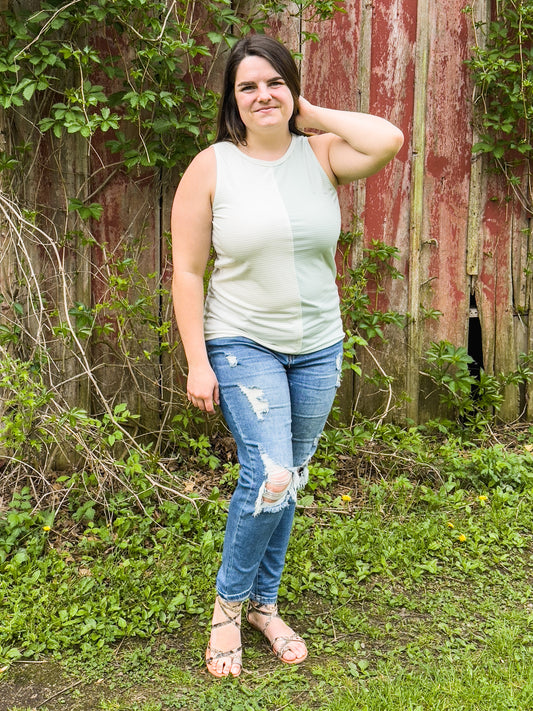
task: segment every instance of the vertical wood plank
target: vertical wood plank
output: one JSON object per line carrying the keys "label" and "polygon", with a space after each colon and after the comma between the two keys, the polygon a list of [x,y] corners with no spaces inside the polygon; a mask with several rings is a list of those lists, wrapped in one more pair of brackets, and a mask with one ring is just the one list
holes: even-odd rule
{"label": "vertical wood plank", "polygon": [[[91,221],[90,229],[96,243],[92,250],[92,280],[93,306],[102,309],[101,321],[114,325],[114,331],[95,338],[91,345],[91,356],[96,382],[92,405],[96,412],[100,412],[104,401],[111,408],[120,403],[126,403],[130,412],[139,415],[138,425],[142,433],[158,433],[160,420],[159,305],[158,287],[161,258],[161,212],[159,168],[136,169],[129,172],[122,168],[114,168],[116,159],[107,146],[108,136],[100,133],[94,136],[91,143],[89,188],[92,200],[101,204],[103,211],[100,219]],[[131,48],[123,46],[122,38],[109,30],[108,34],[100,36],[97,41],[101,53],[128,58]],[[109,90],[116,89],[111,80],[103,74],[97,80]],[[131,128],[132,138],[136,140],[135,129]]]}
{"label": "vertical wood plank", "polygon": [[[306,31],[317,33],[321,39],[318,43],[308,42],[303,45],[302,78],[302,94],[312,102],[332,108],[339,108],[355,111],[365,99],[359,83],[360,69],[360,54],[358,49],[360,42],[361,12],[362,0],[346,0],[343,5],[345,12],[335,14],[332,19],[325,22],[309,22],[304,20],[303,26]],[[339,197],[342,211],[344,231],[351,229],[353,222],[354,200],[354,185],[339,188]]]}
{"label": "vertical wood plank", "polygon": [[187,374],[185,354],[180,339],[173,311],[172,289],[172,261],[170,235],[170,223],[172,204],[175,192],[181,176],[178,169],[163,172],[161,188],[162,193],[161,202],[161,232],[160,237],[161,251],[160,281],[163,292],[161,300],[161,321],[171,323],[170,330],[165,339],[173,346],[170,351],[164,350],[160,357],[162,406],[161,411],[160,433],[158,447],[164,451],[167,443],[160,439],[171,426],[172,418],[184,410],[187,405],[186,394],[186,378]]}
{"label": "vertical wood plank", "polygon": [[[361,0],[360,13],[360,26],[358,48],[358,55],[357,102],[357,110],[364,113],[370,113],[370,90],[372,67],[372,33],[373,5],[365,0]],[[366,202],[366,180],[358,180],[355,186],[354,195],[354,216],[359,221],[365,212]],[[353,243],[351,257],[353,264],[357,264],[363,257],[364,232],[357,233]]]}
{"label": "vertical wood plank", "polygon": [[[112,406],[122,402],[126,403],[131,412],[141,414],[140,423],[144,431],[153,432],[159,429],[160,388],[157,323],[159,317],[157,290],[159,283],[160,259],[160,203],[158,179],[155,171],[147,171],[134,177],[121,172],[115,174],[95,197],[104,208],[101,219],[92,225],[92,233],[99,246],[93,247],[93,299],[95,304],[112,304],[104,313],[106,319],[115,325],[115,331],[104,338],[98,338],[92,348],[93,368],[97,377],[101,397]],[[99,159],[109,166],[104,146],[98,146]],[[127,284],[122,288],[116,278],[125,277]],[[121,260],[131,260],[124,269],[120,266]],[[99,411],[102,405],[95,399],[94,407]],[[147,299],[146,306],[141,300]]]}
{"label": "vertical wood plank", "polygon": [[[412,121],[415,85],[415,51],[417,31],[417,0],[391,0],[374,4],[372,30],[372,57],[369,112],[386,117],[403,130],[405,138],[404,145],[395,160],[375,175],[366,180],[366,201],[363,221],[365,246],[369,249],[376,240],[395,246],[399,253],[392,265],[408,278],[410,210],[411,201],[410,188],[411,179]],[[370,345],[371,351],[363,359],[364,373],[371,375],[376,369],[375,357],[387,375],[393,378],[393,408],[388,417],[397,421],[404,421],[406,404],[403,395],[406,391],[407,331],[394,326],[384,327],[385,341],[374,338]],[[384,311],[394,311],[404,315],[408,312],[408,279],[392,279],[388,274],[380,273],[374,281],[370,276],[367,286],[367,291],[375,308]],[[390,392],[381,388],[380,392],[370,383],[366,383],[363,378],[359,383],[358,395],[370,415],[377,409],[381,410],[389,405]]]}
{"label": "vertical wood plank", "polygon": [[429,55],[430,0],[418,0],[417,15],[417,32],[415,62],[415,93],[413,111],[412,157],[412,173],[410,222],[408,306],[409,320],[407,329],[408,343],[406,390],[409,399],[406,410],[407,418],[418,422],[419,404],[419,369],[421,344],[420,323],[420,288],[421,284],[420,257],[424,211],[424,181],[426,130],[426,110]]}
{"label": "vertical wood plank", "polygon": [[[527,307],[527,322],[528,326],[527,333],[528,338],[527,341],[526,353],[533,354],[533,276],[530,271],[529,278],[529,282],[526,305]],[[526,417],[529,422],[533,422],[533,378],[526,384],[525,391],[526,402],[525,405],[525,413]],[[533,219],[529,217],[528,224],[528,229],[527,238],[529,255],[533,255]],[[530,256],[529,266],[531,271],[531,262],[533,258]]]}
{"label": "vertical wood plank", "polygon": [[[481,238],[482,226],[482,198],[485,188],[485,174],[487,169],[486,160],[481,153],[472,157],[472,163],[469,188],[469,205],[467,229],[467,274],[472,277],[478,277],[482,255],[482,242]],[[471,45],[478,44],[483,47],[484,33],[480,32],[478,28],[490,21],[491,11],[491,0],[480,0],[472,5],[472,12]],[[473,145],[479,141],[479,134],[473,121],[472,140]],[[475,279],[471,279],[471,288],[474,289]]]}
{"label": "vertical wood plank", "polygon": [[[424,354],[433,341],[448,340],[455,346],[467,347],[468,343],[470,285],[466,267],[469,183],[470,179],[472,134],[471,118],[465,109],[470,105],[472,88],[468,69],[464,62],[469,57],[470,21],[463,11],[462,0],[451,0],[445,5],[436,2],[431,5],[430,44],[426,116],[426,160],[424,172],[424,212],[423,239],[421,247],[421,315],[437,311],[442,314],[438,320],[431,319],[421,320],[421,350]],[[434,391],[433,383],[421,382],[428,392],[419,409],[419,417],[422,421],[439,413],[441,408],[439,400],[430,394]]]}
{"label": "vertical wood plank", "polygon": [[[60,315],[63,321],[70,321],[71,326],[77,330],[76,318],[68,313],[77,302],[91,308],[91,278],[90,249],[81,236],[76,236],[70,249],[64,249],[64,269],[70,284],[70,292],[59,293],[57,297]],[[88,156],[86,142],[79,134],[65,137],[57,161],[57,172],[61,177],[61,181],[64,187],[64,199],[74,198],[85,199],[88,180]],[[62,388],[67,401],[71,407],[79,407],[89,411],[90,393],[90,381],[89,372],[91,368],[87,342],[78,338],[72,347],[77,356],[65,357],[63,377],[65,383]],[[62,234],[61,230],[75,234],[78,226],[74,215],[68,213],[68,205],[64,205],[60,214],[64,221],[57,230]],[[50,194],[55,189],[50,184]]]}
{"label": "vertical wood plank", "polygon": [[[500,175],[490,174],[487,180],[483,225],[483,258],[477,291],[479,295],[478,303],[483,336],[484,364],[488,373],[510,372],[515,369],[517,361],[512,284],[512,228],[511,211],[515,208],[507,202],[505,181]],[[517,388],[510,387],[506,389],[504,402],[500,412],[500,418],[506,421],[515,419],[519,411],[519,400]]]}
{"label": "vertical wood plank", "polygon": [[[308,42],[303,45],[302,78],[302,94],[313,103],[333,108],[352,110],[361,110],[368,105],[368,87],[361,84],[361,61],[369,62],[363,72],[366,78],[362,82],[368,82],[370,67],[369,59],[371,42],[369,27],[372,10],[371,4],[361,0],[346,0],[343,6],[346,12],[335,14],[332,19],[325,22],[310,22],[304,18],[303,31],[318,33],[320,38],[319,42]],[[352,230],[356,216],[355,201],[359,199],[360,210],[363,208],[364,194],[364,186],[360,186],[357,199],[354,185],[341,186],[338,191],[342,218],[342,230],[348,231]],[[348,369],[343,375],[342,384],[337,397],[337,402],[343,421],[350,422],[354,405],[354,372]],[[366,35],[363,43],[360,35],[364,25]],[[363,247],[358,240],[359,250]]]}
{"label": "vertical wood plank", "polygon": [[[528,265],[529,272],[528,277],[528,284],[525,307],[526,307],[525,319],[527,318],[528,327],[527,332],[528,337],[525,352],[529,354],[533,354],[533,275],[532,271],[533,263],[533,228],[533,218],[529,218],[527,222],[527,239],[529,260]],[[525,399],[526,397],[525,410],[526,417],[529,421],[533,421],[533,378],[526,384],[525,391]]]}

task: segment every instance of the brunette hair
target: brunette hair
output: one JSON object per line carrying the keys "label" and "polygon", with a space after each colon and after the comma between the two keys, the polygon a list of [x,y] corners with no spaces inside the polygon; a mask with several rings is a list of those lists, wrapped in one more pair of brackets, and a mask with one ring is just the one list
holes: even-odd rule
{"label": "brunette hair", "polygon": [[289,132],[299,135],[306,135],[296,127],[296,118],[301,85],[297,67],[289,50],[278,41],[266,35],[257,34],[248,36],[238,41],[231,50],[225,69],[223,81],[223,87],[217,125],[217,131],[215,142],[229,141],[246,145],[246,128],[240,117],[235,98],[235,79],[238,66],[246,56],[258,56],[268,61],[274,68],[285,82],[291,93],[294,101],[294,109],[289,124]]}

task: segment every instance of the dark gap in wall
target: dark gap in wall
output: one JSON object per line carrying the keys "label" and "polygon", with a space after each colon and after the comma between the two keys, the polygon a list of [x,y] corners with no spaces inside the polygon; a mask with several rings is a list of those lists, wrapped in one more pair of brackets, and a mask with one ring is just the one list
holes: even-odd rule
{"label": "dark gap in wall", "polygon": [[[468,355],[473,359],[469,366],[470,375],[479,381],[480,376],[480,372],[483,367],[482,330],[476,301],[475,294],[471,293],[470,297],[469,316],[468,339]],[[478,392],[477,384],[472,386],[472,395],[475,400]]]}

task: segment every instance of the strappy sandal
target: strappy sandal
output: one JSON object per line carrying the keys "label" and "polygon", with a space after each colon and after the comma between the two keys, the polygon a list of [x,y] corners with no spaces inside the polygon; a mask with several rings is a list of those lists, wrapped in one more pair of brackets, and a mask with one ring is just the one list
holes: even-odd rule
{"label": "strappy sandal", "polygon": [[[235,677],[240,675],[242,668],[242,645],[229,650],[221,650],[211,646],[211,639],[207,647],[205,656],[208,670],[214,677],[221,678],[231,675]],[[240,631],[242,602],[235,603],[223,600],[218,595],[214,604],[218,604],[221,611],[225,615],[226,619],[220,622],[212,624],[211,630],[217,629],[229,625],[234,625]],[[228,658],[229,664],[227,673],[219,672],[212,665],[219,660],[224,658]],[[239,671],[234,675],[231,670],[235,665],[239,665]]]}
{"label": "strappy sandal", "polygon": [[[270,643],[272,651],[282,662],[289,664],[298,664],[304,661],[307,656],[307,648],[304,655],[291,660],[285,659],[284,655],[291,647],[291,642],[299,642],[305,645],[304,640],[298,635],[291,630],[292,634],[288,635],[280,635],[271,640],[267,636],[266,631],[273,619],[277,618],[281,619],[278,610],[277,605],[265,605],[249,600],[246,616],[248,622],[250,626],[262,633]],[[258,625],[250,620],[250,613],[255,613],[261,615],[265,620],[263,624]]]}

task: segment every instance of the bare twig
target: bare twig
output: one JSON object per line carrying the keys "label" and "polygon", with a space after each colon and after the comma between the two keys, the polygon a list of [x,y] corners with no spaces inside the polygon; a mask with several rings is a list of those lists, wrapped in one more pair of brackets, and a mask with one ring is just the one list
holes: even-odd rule
{"label": "bare twig", "polygon": [[78,681],[59,691],[54,694],[46,699],[42,702],[38,704],[35,708],[39,708],[50,702],[52,700],[62,695],[83,683],[83,680],[78,680]]}

